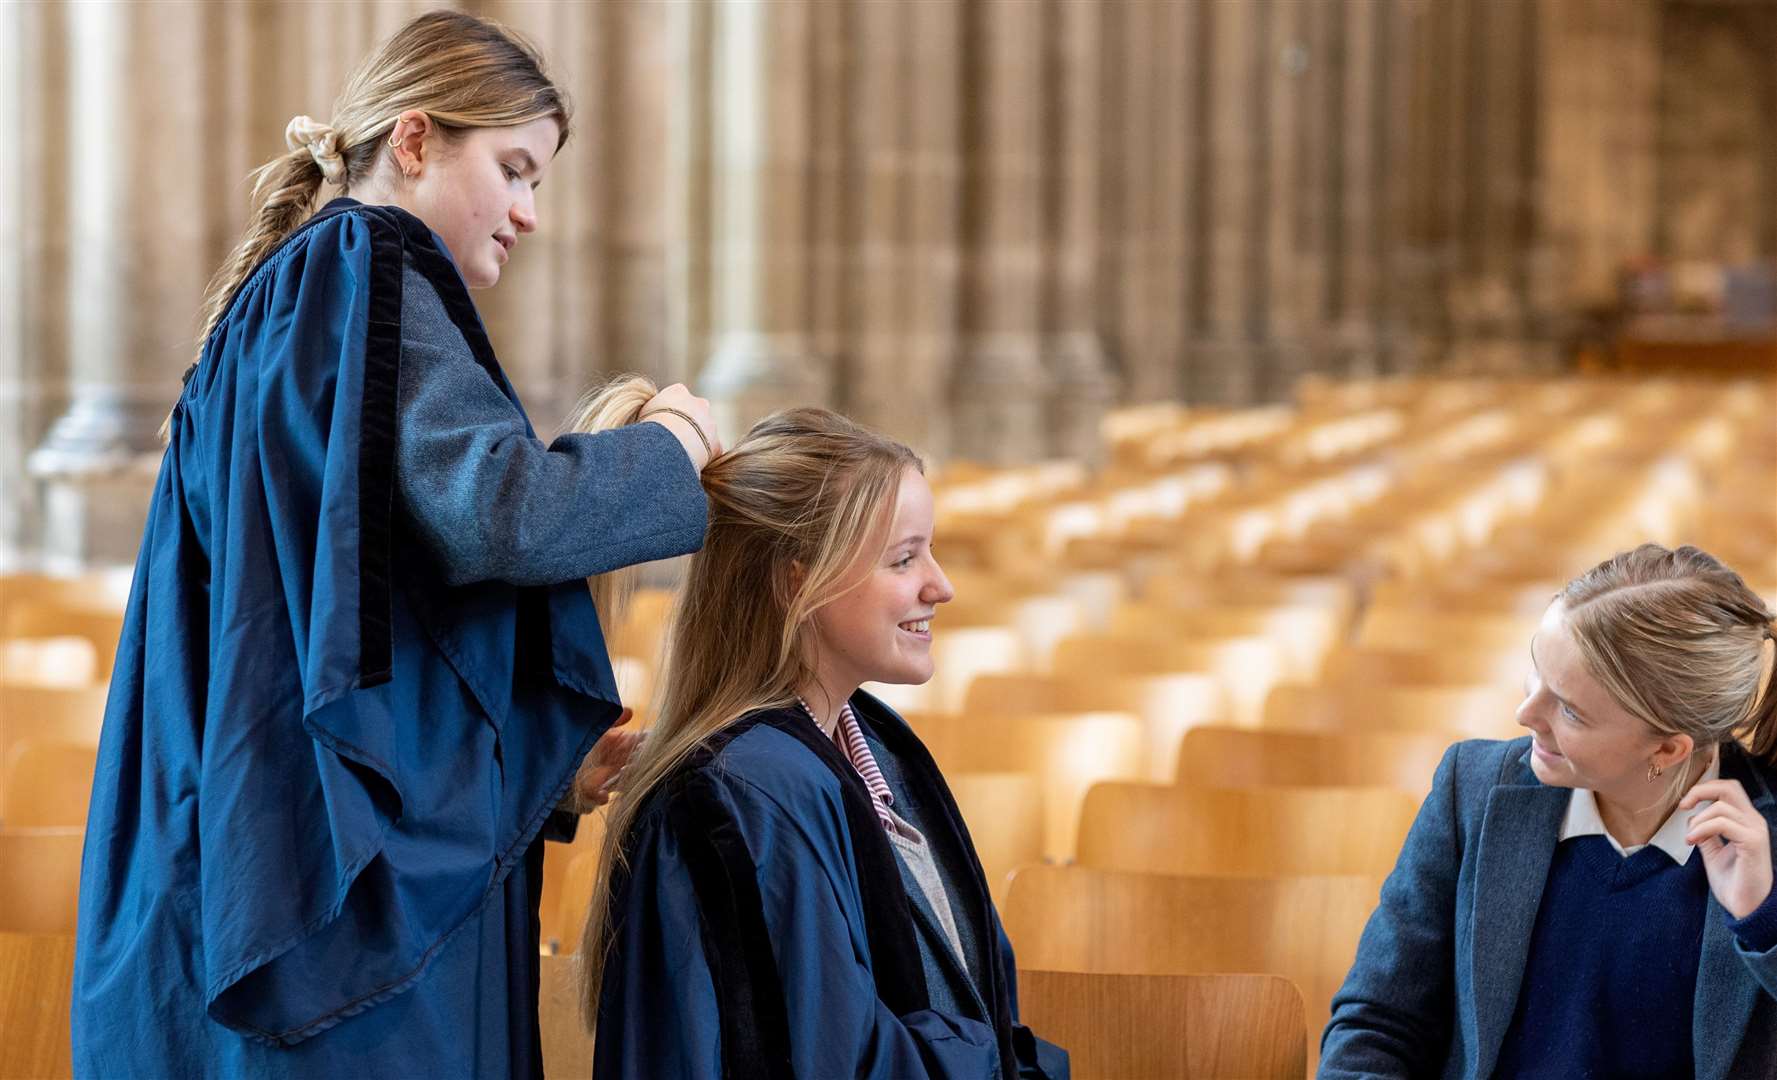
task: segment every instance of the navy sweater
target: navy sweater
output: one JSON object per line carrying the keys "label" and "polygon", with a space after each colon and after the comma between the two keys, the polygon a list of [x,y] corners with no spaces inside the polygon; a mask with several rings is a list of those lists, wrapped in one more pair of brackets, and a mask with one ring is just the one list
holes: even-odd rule
{"label": "navy sweater", "polygon": [[[1501,1047],[1496,1077],[1663,1078],[1691,1076],[1693,1003],[1709,890],[1701,854],[1695,851],[1683,867],[1658,847],[1648,846],[1624,858],[1603,835],[1590,835],[1563,841],[1555,852],[1538,912],[1514,1018]],[[1764,951],[1777,944],[1777,892],[1756,911],[1728,924],[1747,947]]]}

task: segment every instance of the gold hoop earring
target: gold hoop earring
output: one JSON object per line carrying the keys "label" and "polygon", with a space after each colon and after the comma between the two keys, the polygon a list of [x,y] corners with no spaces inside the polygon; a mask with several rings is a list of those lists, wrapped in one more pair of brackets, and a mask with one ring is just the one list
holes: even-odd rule
{"label": "gold hoop earring", "polygon": [[1647,779],[1650,783],[1657,779],[1663,772],[1662,767],[1656,763],[1650,762],[1647,773]]}
{"label": "gold hoop earring", "polygon": [[392,131],[387,143],[388,147],[392,149],[398,148],[400,141],[398,132]]}

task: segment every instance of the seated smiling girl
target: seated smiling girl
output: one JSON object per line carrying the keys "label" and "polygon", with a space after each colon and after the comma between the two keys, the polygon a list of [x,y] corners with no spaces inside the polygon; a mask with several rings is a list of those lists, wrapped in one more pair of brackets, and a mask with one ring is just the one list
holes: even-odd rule
{"label": "seated smiling girl", "polygon": [[[905,447],[825,410],[804,407],[766,418],[701,474],[711,511],[703,550],[691,559],[672,628],[656,726],[625,772],[624,795],[612,808],[586,933],[586,1014],[595,1027],[594,1077],[1065,1077],[1067,1056],[1017,1024],[1014,963],[968,833],[930,753],[896,714],[858,687],[864,682],[923,683],[933,675],[930,619],[953,592],[932,553],[933,501],[918,458]],[[625,394],[638,406],[651,388],[618,385],[582,412],[589,427]]]}

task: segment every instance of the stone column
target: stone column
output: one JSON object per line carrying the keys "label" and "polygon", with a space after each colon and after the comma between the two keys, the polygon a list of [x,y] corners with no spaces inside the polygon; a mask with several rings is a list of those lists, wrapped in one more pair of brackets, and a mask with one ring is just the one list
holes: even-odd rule
{"label": "stone column", "polygon": [[1071,0],[1046,0],[1045,19],[1056,62],[1045,81],[1050,131],[1056,133],[1047,156],[1057,169],[1045,208],[1053,229],[1052,264],[1046,282],[1047,299],[1043,305],[1046,365],[1053,391],[1050,422],[1058,455],[1094,463],[1104,450],[1099,422],[1116,397],[1117,387],[1098,329],[1093,288],[1100,267],[1098,213],[1100,66],[1100,23],[1103,7]]}
{"label": "stone column", "polygon": [[155,432],[177,395],[179,374],[196,355],[196,318],[203,284],[208,277],[204,161],[191,133],[210,130],[198,74],[204,66],[202,25],[211,10],[204,4],[171,2],[153,5],[95,2],[69,5],[64,12],[68,36],[67,158],[60,174],[69,185],[67,332],[72,402],[30,457],[30,472],[42,485],[45,519],[44,550],[66,563],[130,562],[138,548],[150,485],[161,454]]}
{"label": "stone column", "polygon": [[1039,311],[1042,259],[1042,194],[1045,180],[1041,137],[1042,5],[1020,0],[973,0],[965,7],[961,54],[977,61],[965,73],[965,227],[968,231],[963,291],[965,335],[952,388],[954,445],[960,457],[993,465],[1033,460],[1051,452],[1046,426],[1050,387],[1040,358]]}
{"label": "stone column", "polygon": [[1202,22],[1202,47],[1196,54],[1208,72],[1203,206],[1207,213],[1206,285],[1203,324],[1190,351],[1186,400],[1230,404],[1253,401],[1257,390],[1255,370],[1266,361],[1261,340],[1266,300],[1266,203],[1264,190],[1270,123],[1265,60],[1273,7],[1270,0],[1254,0],[1250,3],[1195,5]]}
{"label": "stone column", "polygon": [[963,166],[961,6],[956,4],[875,5],[865,0],[865,6],[893,7],[904,22],[907,40],[901,99],[894,107],[903,118],[908,157],[902,230],[906,247],[904,271],[905,320],[900,337],[906,380],[900,385],[896,419],[884,419],[890,430],[907,432],[915,447],[939,457],[950,456],[954,429],[947,390],[957,358],[961,325]]}
{"label": "stone column", "polygon": [[0,143],[14,148],[13,166],[0,175],[0,569],[22,561],[35,538],[33,524],[41,513],[37,489],[26,474],[26,456],[42,432],[47,396],[55,379],[36,313],[44,303],[45,286],[60,280],[51,260],[50,240],[56,231],[42,225],[54,217],[44,202],[60,193],[60,187],[41,182],[63,171],[50,165],[51,143],[64,125],[44,115],[43,103],[62,98],[62,53],[48,47],[50,22],[65,15],[65,9],[36,4],[16,4],[0,9]]}
{"label": "stone column", "polygon": [[713,350],[697,385],[715,404],[722,433],[731,442],[763,415],[791,405],[826,402],[829,388],[825,364],[812,353],[807,331],[811,324],[810,277],[812,270],[809,150],[817,87],[811,63],[815,5],[805,0],[724,0],[712,7],[713,35],[711,234]]}
{"label": "stone column", "polygon": [[[955,87],[954,42],[932,54],[920,47],[918,18],[938,5],[905,6],[857,0],[848,6],[845,50],[853,66],[848,84],[842,227],[837,231],[845,253],[843,316],[845,339],[839,401],[850,415],[929,454],[943,419],[929,406],[941,396],[933,367],[943,354],[920,353],[916,343],[940,328],[919,325],[914,308],[923,277],[939,269],[939,257],[924,249],[916,230],[916,195],[931,176],[937,154],[920,152],[920,110],[908,103]],[[954,259],[947,284],[954,289]]]}
{"label": "stone column", "polygon": [[1383,367],[1379,352],[1378,318],[1383,254],[1379,240],[1384,223],[1378,202],[1380,157],[1377,150],[1385,135],[1379,122],[1377,104],[1383,92],[1380,39],[1388,26],[1386,0],[1341,0],[1339,17],[1341,76],[1337,106],[1341,112],[1340,139],[1336,147],[1338,201],[1336,205],[1339,267],[1332,305],[1334,348],[1331,370],[1340,375],[1361,378],[1378,375]]}
{"label": "stone column", "polygon": [[1309,90],[1307,43],[1312,30],[1313,4],[1273,4],[1268,29],[1255,58],[1264,93],[1266,144],[1262,159],[1263,229],[1261,237],[1262,297],[1258,307],[1259,333],[1264,347],[1253,389],[1257,401],[1288,401],[1299,378],[1310,370],[1313,362],[1312,341],[1316,318],[1308,290],[1314,279],[1303,272],[1313,260],[1303,210],[1302,191],[1307,163],[1300,131],[1311,119],[1317,99]]}
{"label": "stone column", "polygon": [[1572,0],[1544,6],[1539,65],[1546,79],[1540,144],[1547,195],[1547,223],[1559,271],[1562,307],[1571,311],[1606,310],[1618,300],[1618,274],[1625,262],[1653,251],[1660,59],[1658,0]]}

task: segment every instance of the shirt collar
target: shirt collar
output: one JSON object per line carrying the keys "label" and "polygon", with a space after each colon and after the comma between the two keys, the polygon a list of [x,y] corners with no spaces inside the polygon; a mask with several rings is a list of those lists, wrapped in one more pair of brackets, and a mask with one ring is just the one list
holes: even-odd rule
{"label": "shirt collar", "polygon": [[[1673,811],[1647,844],[1626,848],[1605,828],[1592,789],[1575,788],[1572,793],[1559,836],[1560,841],[1590,835],[1603,835],[1617,853],[1623,856],[1631,855],[1645,846],[1651,846],[1663,851],[1680,866],[1688,862],[1694,846],[1684,842],[1691,818],[1711,803],[1706,801],[1686,812]],[[1719,779],[1720,756],[1718,752],[1698,783]]]}

